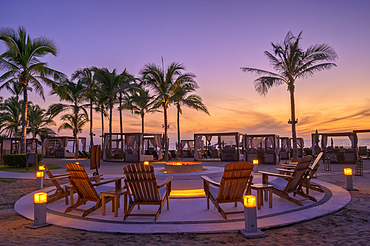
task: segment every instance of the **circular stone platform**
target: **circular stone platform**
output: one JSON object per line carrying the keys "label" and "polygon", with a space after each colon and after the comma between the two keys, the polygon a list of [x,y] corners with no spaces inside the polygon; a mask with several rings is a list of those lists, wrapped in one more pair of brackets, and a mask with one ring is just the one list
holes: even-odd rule
{"label": "circular stone platform", "polygon": [[[65,209],[68,207],[63,199],[47,205],[47,223],[65,227],[91,231],[106,232],[139,233],[177,233],[181,232],[194,233],[227,232],[234,232],[244,228],[244,214],[229,215],[227,221],[220,215],[211,203],[210,210],[206,209],[206,197],[187,199],[173,199],[170,197],[170,208],[168,211],[165,205],[157,221],[154,223],[154,217],[130,217],[125,221],[123,221],[123,205],[119,210],[119,216],[115,218],[110,209],[111,203],[107,205],[107,213],[104,217],[100,208],[82,219],[80,212],[74,211],[64,214]],[[307,200],[302,200],[304,206],[302,207],[279,197],[275,195],[273,197],[273,208],[268,208],[268,205],[262,206],[262,210],[257,210],[258,228],[263,229],[288,225],[316,218],[336,211],[347,205],[350,201],[351,197],[348,191],[335,185],[316,180],[316,183],[322,186],[326,193],[321,193],[313,191],[309,192],[319,201],[317,203]],[[23,197],[16,202],[15,209],[19,214],[29,219],[33,220],[33,196],[34,192]],[[141,206],[139,212],[136,207],[132,213],[151,213],[157,210],[159,206]],[[239,203],[236,209],[233,203],[221,205],[225,211],[243,210],[243,206]],[[113,186],[104,185],[97,188],[98,193],[105,190],[113,188]],[[255,175],[254,183],[259,183],[261,179],[260,175]],[[56,188],[51,187],[41,190],[47,192],[51,192]],[[94,203],[87,203],[85,206],[91,207]],[[300,199],[300,195],[295,197]]]}

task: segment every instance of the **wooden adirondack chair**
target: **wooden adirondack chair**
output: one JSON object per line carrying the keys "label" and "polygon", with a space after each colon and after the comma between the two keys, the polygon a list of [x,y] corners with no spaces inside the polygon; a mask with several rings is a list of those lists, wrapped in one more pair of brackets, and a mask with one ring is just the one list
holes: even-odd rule
{"label": "wooden adirondack chair", "polygon": [[[125,182],[128,191],[129,201],[129,207],[125,214],[124,219],[125,220],[130,216],[155,216],[155,221],[156,221],[166,201],[167,201],[167,210],[169,210],[169,198],[171,190],[171,180],[174,178],[171,176],[166,178],[162,184],[158,184],[155,176],[153,167],[142,164],[133,164],[123,168],[126,177]],[[136,204],[140,210],[140,205],[159,205],[158,211],[154,214],[130,214],[134,208]],[[161,195],[160,188],[166,187],[165,191]]]}
{"label": "wooden adirondack chair", "polygon": [[[309,194],[309,189],[311,189],[323,193],[324,191],[319,185],[313,184],[310,182],[311,180],[314,176],[316,172],[317,172],[320,165],[319,161],[323,155],[323,152],[320,152],[314,161],[308,169],[308,171],[306,177],[304,186],[306,187],[306,194]],[[283,164],[282,166],[283,168],[282,169],[278,168],[276,169],[281,172],[280,173],[289,175],[293,173],[295,168],[297,164]]]}
{"label": "wooden adirondack chair", "polygon": [[[297,204],[298,205],[303,206],[302,202],[299,200],[290,196],[289,193],[297,194],[312,201],[317,202],[317,200],[313,197],[308,195],[303,192],[302,187],[305,184],[308,172],[308,168],[312,160],[312,156],[306,157],[301,159],[297,164],[291,175],[281,174],[277,173],[273,173],[260,171],[262,175],[262,182],[265,184],[269,184],[273,185],[273,193],[281,197]],[[271,181],[267,181],[269,176],[273,176],[278,178]]]}
{"label": "wooden adirondack chair", "polygon": [[[65,214],[73,210],[79,211],[83,212],[82,217],[86,216],[96,210],[102,206],[102,198],[98,194],[95,188],[97,186],[110,183],[115,182],[116,190],[121,190],[121,180],[123,177],[111,180],[101,182],[97,182],[93,183],[91,181],[96,179],[96,177],[89,178],[83,166],[79,165],[75,163],[70,163],[65,166],[70,176],[68,178],[73,187],[76,191],[78,195],[78,199],[76,203],[72,205],[65,210]],[[95,205],[87,209],[79,209],[78,207],[87,203],[89,201],[94,202]],[[111,197],[105,200],[108,202],[112,200]]]}
{"label": "wooden adirondack chair", "polygon": [[246,162],[235,162],[229,164],[225,166],[224,173],[222,178],[221,183],[217,183],[206,176],[201,176],[204,182],[204,190],[207,197],[207,209],[209,209],[209,200],[211,200],[214,205],[222,216],[227,220],[227,214],[231,214],[244,213],[244,210],[242,211],[225,212],[220,206],[221,203],[230,203],[234,202],[236,207],[238,202],[243,203],[243,195],[252,193],[250,187],[252,183],[253,177],[251,174],[253,170],[253,164]]}
{"label": "wooden adirondack chair", "polygon": [[64,180],[68,180],[69,173],[68,175],[68,173],[56,175],[53,175],[50,171],[45,164],[43,164],[45,171],[49,178],[52,182],[56,188],[55,192],[54,193],[47,196],[47,204],[51,203],[65,197],[66,196],[65,191],[62,187],[59,181]]}

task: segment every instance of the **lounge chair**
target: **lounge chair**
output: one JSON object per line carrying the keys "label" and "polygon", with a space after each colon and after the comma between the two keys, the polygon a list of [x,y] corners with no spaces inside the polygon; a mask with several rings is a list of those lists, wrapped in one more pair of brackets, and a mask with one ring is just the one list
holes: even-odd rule
{"label": "lounge chair", "polygon": [[[95,188],[97,186],[107,184],[113,182],[117,183],[115,185],[116,190],[121,190],[121,178],[114,179],[101,182],[92,183],[91,181],[96,179],[96,177],[89,178],[83,166],[79,165],[75,163],[70,163],[65,166],[70,176],[68,178],[73,187],[78,194],[78,198],[77,202],[66,209],[65,214],[73,210],[83,212],[82,217],[86,216],[94,211],[98,209],[102,206],[102,198],[98,194]],[[94,206],[87,209],[79,209],[78,207],[87,203],[88,201],[95,202]],[[110,198],[106,199],[106,203],[112,200],[111,196]]]}
{"label": "lounge chair", "polygon": [[[323,152],[320,152],[314,161],[308,169],[308,173],[307,173],[305,182],[304,186],[306,187],[306,194],[309,194],[309,189],[316,190],[314,191],[324,192],[324,191],[319,185],[313,184],[310,182],[316,173],[320,165],[319,162],[323,154]],[[281,169],[277,168],[278,171],[283,174],[288,174],[286,175],[292,174],[296,165],[297,164],[284,164],[282,165],[283,169]]]}
{"label": "lounge chair", "polygon": [[211,158],[214,159],[219,159],[219,157],[220,159],[219,154],[217,149],[212,149],[210,150],[211,152]]}
{"label": "lounge chair", "polygon": [[65,191],[59,183],[59,181],[64,180],[68,180],[69,173],[68,175],[68,173],[56,175],[53,175],[44,163],[43,165],[44,167],[47,175],[52,182],[56,188],[55,192],[52,194],[47,196],[47,204],[51,203],[65,197],[66,196]]}
{"label": "lounge chair", "polygon": [[369,158],[369,152],[367,148],[367,146],[359,146],[358,155],[361,156],[366,156],[366,158]]}
{"label": "lounge chair", "polygon": [[111,149],[105,149],[106,159],[108,160],[112,160],[112,153]]}
{"label": "lounge chair", "polygon": [[[125,220],[130,216],[155,216],[155,221],[157,220],[159,215],[162,211],[162,208],[167,200],[167,211],[169,208],[169,198],[171,190],[171,181],[173,177],[167,177],[162,184],[158,184],[154,172],[154,168],[151,166],[147,166],[143,164],[133,164],[127,166],[123,168],[126,177],[125,182],[128,191],[129,201],[129,205],[128,209],[125,213],[124,220]],[[140,205],[159,205],[159,208],[155,214],[142,214],[138,213],[132,214],[131,213],[135,206],[138,205],[138,209],[140,209]]]}
{"label": "lounge chair", "polygon": [[229,164],[225,166],[224,173],[222,178],[221,183],[217,183],[206,176],[201,176],[204,182],[204,190],[206,194],[207,198],[207,209],[209,209],[209,200],[213,201],[212,202],[224,219],[227,219],[227,214],[231,214],[244,213],[244,210],[242,211],[225,212],[220,206],[221,203],[235,203],[235,207],[237,206],[237,202],[242,202],[244,194],[251,194],[251,188],[250,188],[253,178],[251,174],[253,170],[253,164],[246,162],[235,162]]}
{"label": "lounge chair", "polygon": [[[298,205],[303,206],[302,202],[299,200],[290,196],[289,193],[297,194],[312,201],[317,202],[315,198],[303,192],[302,188],[306,181],[307,174],[308,168],[312,160],[312,156],[308,156],[303,158],[298,162],[291,175],[286,175],[278,173],[262,172],[263,171],[258,172],[262,174],[262,180],[263,184],[269,184],[273,185],[273,193]],[[278,177],[276,179],[269,181],[268,180],[269,175],[270,176]]]}
{"label": "lounge chair", "polygon": [[168,151],[170,152],[170,156],[169,159],[172,159],[177,160],[177,156],[176,151],[172,150]]}

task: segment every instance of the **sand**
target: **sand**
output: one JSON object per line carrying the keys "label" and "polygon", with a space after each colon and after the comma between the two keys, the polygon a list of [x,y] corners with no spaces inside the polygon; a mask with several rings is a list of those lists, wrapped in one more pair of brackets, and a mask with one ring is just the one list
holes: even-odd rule
{"label": "sand", "polygon": [[[265,230],[266,238],[245,240],[239,233],[207,234],[191,234],[187,233],[167,234],[148,234],[140,235],[90,232],[59,227],[54,225],[35,230],[24,227],[34,222],[18,215],[13,208],[16,200],[36,189],[34,180],[0,179],[0,245],[108,245],[223,245],[227,244],[232,245],[370,245],[370,172],[365,171],[370,167],[370,161],[364,163],[364,176],[354,176],[354,186],[360,191],[351,191],[352,201],[346,207],[339,211],[323,217],[286,227],[273,229]],[[344,177],[341,172],[343,165],[333,165],[331,172],[319,171],[318,179],[344,187]],[[50,186],[51,182],[46,180],[44,187]]]}

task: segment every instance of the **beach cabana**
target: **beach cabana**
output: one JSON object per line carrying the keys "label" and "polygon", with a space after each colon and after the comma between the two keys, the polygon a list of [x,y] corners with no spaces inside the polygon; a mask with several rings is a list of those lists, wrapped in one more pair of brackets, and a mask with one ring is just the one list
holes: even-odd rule
{"label": "beach cabana", "polygon": [[194,160],[199,160],[206,159],[212,156],[211,153],[211,149],[215,149],[220,152],[218,153],[220,161],[238,161],[244,159],[243,152],[244,152],[243,145],[240,141],[241,141],[243,134],[236,132],[230,132],[226,133],[202,133],[194,134]]}
{"label": "beach cabana", "polygon": [[181,152],[181,156],[184,158],[194,158],[194,140],[181,140],[181,146],[180,144]]}
{"label": "beach cabana", "polygon": [[[42,152],[44,156],[44,157],[59,158],[72,158],[75,156],[76,148],[75,137],[63,136],[58,136],[56,137],[48,137],[44,139],[42,146]],[[82,151],[86,151],[86,137],[79,137],[79,150]]]}
{"label": "beach cabana", "polygon": [[[318,143],[321,141],[321,150],[324,154],[322,159],[330,159],[332,163],[355,163],[357,159],[357,136],[355,132],[351,132],[329,133],[320,133],[312,133],[311,138],[312,136],[312,156],[319,153],[315,153],[318,148]],[[352,145],[348,148],[335,148],[331,145],[328,146],[328,139],[335,137],[348,137]],[[320,139],[321,136],[321,140]]]}
{"label": "beach cabana", "polygon": [[[3,138],[2,141],[0,148],[1,148],[0,157],[1,162],[2,160],[2,156],[8,154],[20,154],[21,152],[21,138]],[[26,142],[26,146],[27,154],[34,153],[36,153],[37,145],[37,139],[27,139]]]}
{"label": "beach cabana", "polygon": [[270,164],[274,164],[276,165],[279,161],[279,135],[273,134],[264,134],[250,135],[248,134],[244,136],[244,145],[246,157],[245,158],[246,161],[251,162],[255,159],[259,159],[259,163]]}
{"label": "beach cabana", "polygon": [[363,157],[368,158],[369,158],[370,153],[369,152],[369,148],[368,150],[367,146],[359,146],[358,139],[359,141],[358,134],[361,133],[370,133],[370,129],[367,129],[363,130],[353,130],[353,131],[356,135],[356,146],[359,148],[357,149],[358,157],[362,156],[360,157],[365,158]]}
{"label": "beach cabana", "polygon": [[104,160],[112,161],[116,160],[128,162],[139,162],[156,160],[160,160],[163,158],[162,153],[162,134],[146,133],[111,133],[113,134],[106,133],[104,137]]}
{"label": "beach cabana", "polygon": [[291,138],[289,137],[280,137],[279,140],[279,151],[280,159],[290,159],[291,145]]}

